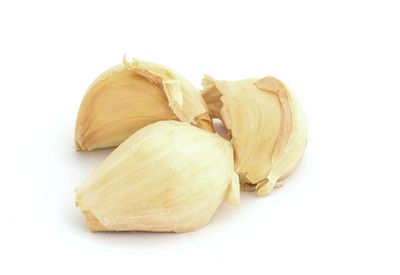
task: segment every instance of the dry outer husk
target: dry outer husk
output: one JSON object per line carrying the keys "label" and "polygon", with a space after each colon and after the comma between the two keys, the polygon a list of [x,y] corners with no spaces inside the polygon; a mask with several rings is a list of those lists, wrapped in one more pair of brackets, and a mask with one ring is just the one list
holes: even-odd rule
{"label": "dry outer husk", "polygon": [[265,195],[270,193],[274,187],[282,186],[281,180],[293,171],[301,159],[307,142],[307,124],[303,110],[294,96],[281,81],[273,77],[267,77],[259,79],[248,79],[237,81],[219,81],[207,76],[203,80],[204,89],[202,94],[214,117],[221,119],[229,132],[229,138],[234,148],[235,160],[235,170],[240,174],[241,188],[244,192],[256,190],[259,195]]}
{"label": "dry outer husk", "polygon": [[117,146],[138,130],[152,123],[163,120],[177,120],[186,122],[210,131],[214,131],[207,106],[199,93],[184,77],[162,65],[136,60],[129,62],[124,58],[123,64],[111,68],[98,77],[89,88],[81,104],[76,123],[75,136],[75,146],[77,150],[89,150]]}
{"label": "dry outer husk", "polygon": [[85,217],[91,231],[146,231],[169,232],[182,232],[195,230],[206,225],[224,199],[231,204],[239,203],[240,190],[238,177],[234,170],[233,150],[230,143],[216,134],[198,128],[184,122],[170,121],[162,121],[147,126],[136,132],[112,152],[88,178],[76,190],[76,201]]}

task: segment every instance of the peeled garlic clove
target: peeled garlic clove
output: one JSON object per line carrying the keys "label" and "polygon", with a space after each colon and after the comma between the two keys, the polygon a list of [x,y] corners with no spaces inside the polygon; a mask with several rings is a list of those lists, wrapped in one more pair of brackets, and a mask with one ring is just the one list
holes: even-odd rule
{"label": "peeled garlic clove", "polygon": [[229,132],[229,136],[235,152],[235,171],[239,173],[242,190],[247,191],[257,190],[258,195],[268,195],[276,185],[281,186],[283,183],[278,181],[290,174],[295,168],[302,156],[307,142],[307,125],[304,113],[295,97],[283,83],[274,77],[267,77],[259,79],[247,79],[233,82],[229,81],[219,81],[207,76],[202,81],[204,88],[202,94],[211,111],[213,116],[222,120]]}
{"label": "peeled garlic clove", "polygon": [[239,181],[234,169],[232,144],[215,134],[195,127],[187,123],[172,121],[163,121],[149,125],[138,131],[121,144],[76,190],[76,202],[85,215],[89,228],[93,231],[140,231],[181,232],[194,230],[206,225],[224,198],[231,204],[239,204]]}
{"label": "peeled garlic clove", "polygon": [[75,145],[78,150],[89,150],[117,146],[135,132],[147,125],[162,120],[178,120],[186,122],[207,130],[213,131],[212,123],[207,106],[198,91],[182,76],[163,66],[158,64],[136,60],[129,62],[124,59],[123,64],[111,68],[98,77],[89,88],[81,104],[76,123],[75,136]]}

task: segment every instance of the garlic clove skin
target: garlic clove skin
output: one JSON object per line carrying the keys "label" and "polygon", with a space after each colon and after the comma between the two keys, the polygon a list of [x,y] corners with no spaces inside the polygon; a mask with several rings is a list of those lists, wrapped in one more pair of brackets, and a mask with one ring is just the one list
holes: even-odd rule
{"label": "garlic clove skin", "polygon": [[285,85],[279,80],[273,77],[267,77],[259,79],[246,79],[238,81],[218,81],[206,75],[202,82],[204,87],[202,94],[211,111],[213,116],[222,120],[229,132],[229,137],[233,146],[235,155],[235,170],[240,176],[241,187],[242,191],[256,191],[261,196],[269,194],[276,185],[282,186],[281,180],[293,171],[303,155],[307,141],[307,122],[303,111],[298,101]]}
{"label": "garlic clove skin", "polygon": [[99,148],[116,147],[133,133],[147,125],[162,120],[178,120],[187,122],[204,129],[214,131],[208,109],[200,94],[185,78],[164,66],[154,63],[136,60],[129,62],[124,58],[123,64],[112,67],[97,78],[89,88],[81,104],[76,123],[75,134],[75,149],[84,151]]}
{"label": "garlic clove skin", "polygon": [[230,204],[239,204],[239,184],[237,175],[234,171],[233,150],[231,144],[216,134],[198,128],[184,122],[170,121],[162,121],[147,126],[136,132],[111,153],[76,190],[76,202],[86,217],[89,228],[93,231],[145,231],[168,232],[183,232],[195,230],[206,225],[224,199]]}

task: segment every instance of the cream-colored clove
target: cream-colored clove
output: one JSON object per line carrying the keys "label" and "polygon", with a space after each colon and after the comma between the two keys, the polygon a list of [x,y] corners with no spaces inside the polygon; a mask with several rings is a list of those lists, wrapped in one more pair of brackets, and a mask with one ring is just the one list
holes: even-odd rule
{"label": "cream-colored clove", "polygon": [[202,94],[214,117],[221,119],[229,132],[229,138],[234,148],[235,160],[235,169],[240,177],[242,191],[257,191],[258,195],[268,195],[274,188],[283,185],[281,180],[293,171],[303,156],[307,141],[307,124],[303,110],[294,96],[281,81],[273,77],[267,77],[259,79],[248,79],[237,81],[219,81],[207,76],[203,80],[204,87]]}
{"label": "cream-colored clove", "polygon": [[138,130],[154,122],[165,120],[174,120],[186,122],[207,130],[213,131],[212,121],[207,107],[198,91],[183,77],[177,73],[159,64],[135,60],[129,63],[125,58],[123,64],[111,68],[98,77],[89,88],[81,104],[76,123],[75,136],[75,146],[77,150],[89,150],[117,146]]}
{"label": "cream-colored clove", "polygon": [[231,204],[239,203],[240,189],[238,176],[234,171],[233,149],[230,143],[216,134],[198,128],[184,122],[168,121],[162,121],[147,126],[138,131],[121,144],[76,190],[76,200],[77,204],[84,214],[89,227],[93,231],[138,231],[181,232],[190,231],[206,226],[221,202],[225,199]]}

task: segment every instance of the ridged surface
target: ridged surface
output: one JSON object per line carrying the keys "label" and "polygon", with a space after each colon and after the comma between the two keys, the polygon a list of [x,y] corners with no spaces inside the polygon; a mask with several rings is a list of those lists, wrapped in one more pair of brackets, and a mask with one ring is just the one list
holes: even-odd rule
{"label": "ridged surface", "polygon": [[229,137],[234,148],[235,160],[235,169],[240,175],[242,190],[248,191],[257,190],[259,195],[265,195],[271,192],[277,182],[292,172],[302,156],[307,142],[307,123],[303,112],[297,101],[282,82],[275,78],[269,77],[258,79],[248,79],[237,81],[219,81],[207,76],[202,81],[204,88],[202,94],[211,111],[213,116],[222,120],[229,132]]}
{"label": "ridged surface", "polygon": [[163,121],[148,126],[138,131],[118,147],[76,190],[76,200],[78,205],[83,212],[89,211],[99,222],[105,228],[110,231],[169,231],[180,232],[194,230],[207,224],[220,204],[225,198],[231,203],[239,203],[239,185],[236,173],[234,173],[233,153],[231,144],[217,135],[195,127],[183,122]]}
{"label": "ridged surface", "polygon": [[81,104],[76,123],[75,136],[75,143],[77,150],[89,150],[117,146],[125,140],[132,134],[145,126],[158,121],[167,120],[178,120],[187,122],[206,130],[213,131],[211,118],[207,107],[199,92],[183,77],[163,66],[153,63],[135,60],[131,62],[124,60],[123,64],[111,68],[98,77],[89,88]]}

